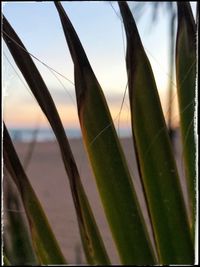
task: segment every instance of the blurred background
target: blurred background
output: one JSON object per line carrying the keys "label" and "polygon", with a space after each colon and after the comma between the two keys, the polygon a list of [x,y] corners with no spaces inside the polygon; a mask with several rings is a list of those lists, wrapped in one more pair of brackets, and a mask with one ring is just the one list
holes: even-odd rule
{"label": "blurred background", "polygon": [[[127,136],[131,135],[130,126],[130,119],[128,95],[126,91],[127,79],[125,63],[125,53],[126,41],[117,3],[106,1],[82,2],[75,1],[62,3],[76,30],[99,82],[108,101],[109,107],[120,135]],[[36,58],[34,60],[44,79],[54,99],[66,130],[69,136],[76,137],[81,135],[79,128],[73,79],[73,65],[56,10],[53,2],[3,2],[3,12],[25,45],[28,51],[48,66],[44,66]],[[167,124],[171,127],[178,127],[179,121],[176,91],[176,83],[174,73],[174,53],[176,26],[176,2],[128,2],[134,15],[143,44],[152,66]],[[54,138],[48,127],[48,124],[18,69],[13,61],[5,44],[3,42],[3,117],[12,134],[17,138],[23,138],[23,140],[30,140],[32,134],[31,129],[36,127],[40,128],[38,136],[40,140]],[[196,2],[191,2],[194,15],[196,11]],[[56,72],[47,67],[53,68]]]}
{"label": "blurred background", "polygon": [[[3,42],[2,61],[3,118],[13,139],[17,152],[32,185],[40,200],[64,254],[70,263],[84,263],[85,259],[83,254],[77,222],[68,182],[59,151],[54,135],[20,72],[14,62],[5,44]],[[87,194],[110,257],[113,263],[120,264],[104,214],[88,160],[82,143],[75,97],[73,66],[58,15],[53,2],[37,2],[3,2],[3,12],[6,17],[19,36],[29,52],[34,56],[33,60],[41,73],[54,100],[66,131]],[[117,3],[113,1],[72,1],[62,3],[82,43],[92,67],[106,97],[118,133],[120,137],[131,172],[145,219],[148,220],[145,203],[141,193],[141,186],[138,175],[131,136],[131,129],[125,60],[126,50],[126,39]],[[180,176],[186,204],[187,200],[182,161],[182,152],[180,142],[178,109],[175,77],[174,54],[177,22],[175,2],[143,2],[129,1],[129,5],[136,21],[143,45],[152,66],[166,121],[171,137],[175,135],[174,151]],[[35,259],[31,252],[31,244],[28,231],[24,234],[26,219],[21,200],[16,192],[15,186],[5,169],[4,174],[4,238],[4,246],[10,259],[17,264],[33,263]],[[191,2],[194,17],[196,17],[196,2]],[[18,256],[13,253],[15,246],[20,247]],[[23,239],[25,246],[21,248]],[[15,233],[23,233],[21,236]],[[149,226],[148,231],[152,234]]]}

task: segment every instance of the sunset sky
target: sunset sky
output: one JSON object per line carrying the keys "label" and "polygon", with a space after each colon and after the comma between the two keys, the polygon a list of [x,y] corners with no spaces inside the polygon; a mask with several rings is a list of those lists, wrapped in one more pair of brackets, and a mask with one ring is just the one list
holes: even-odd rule
{"label": "sunset sky", "polygon": [[[76,30],[85,50],[92,67],[107,99],[113,117],[117,125],[119,118],[117,115],[119,113],[121,104],[127,81],[125,63],[125,54],[123,42],[124,34],[121,22],[117,14],[119,13],[117,3],[105,1],[75,2],[62,2],[63,6]],[[43,2],[4,2],[2,11],[21,39],[28,51],[73,82],[73,65],[64,36],[58,14],[53,2]],[[3,103],[3,114],[6,124],[10,127],[33,127],[38,123],[43,126],[49,126],[47,122],[13,60],[5,44],[3,44],[3,90],[4,94]],[[137,22],[139,32],[144,46],[152,66],[165,114],[167,114],[167,89],[169,76],[168,65],[169,39],[169,17],[165,9],[160,9],[158,16],[158,23],[151,25],[152,13],[152,4],[150,1],[146,6],[145,11]],[[40,63],[34,60],[44,79],[54,99],[65,128],[79,127],[76,105],[74,85],[56,73],[57,78],[44,66]],[[128,105],[128,94],[126,94],[125,102],[123,108],[120,118],[120,127],[128,127],[130,120],[130,115]],[[174,124],[178,123],[177,108],[175,103]],[[135,1],[129,4],[134,11]],[[196,2],[192,2],[192,7],[195,12]],[[173,100],[176,104],[176,93],[174,89],[174,96]]]}

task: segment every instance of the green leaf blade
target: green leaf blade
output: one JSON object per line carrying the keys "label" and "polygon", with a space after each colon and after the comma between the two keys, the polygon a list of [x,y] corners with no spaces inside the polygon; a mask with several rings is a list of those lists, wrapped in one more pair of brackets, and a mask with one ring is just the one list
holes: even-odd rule
{"label": "green leaf blade", "polygon": [[3,256],[3,266],[11,266],[11,263],[5,254]]}
{"label": "green leaf blade", "polygon": [[81,182],[79,173],[67,138],[61,121],[55,105],[51,96],[41,76],[32,59],[21,41],[5,17],[3,17],[3,37],[16,63],[23,75],[42,110],[46,116],[54,132],[58,142],[66,172],[67,172],[69,180],[79,226],[82,242],[88,263],[93,264],[110,264],[110,261],[106,251],[99,231],[90,207],[88,200]]}
{"label": "green leaf blade", "polygon": [[131,110],[132,129],[134,142],[138,157],[138,162],[141,173],[141,177],[144,188],[148,206],[150,211],[151,220],[156,241],[156,246],[159,258],[161,264],[192,264],[194,261],[194,249],[191,240],[187,215],[184,203],[175,161],[173,155],[169,138],[153,74],[150,64],[146,55],[139,36],[136,25],[126,2],[118,2],[124,23],[127,39],[127,54],[126,58],[129,88],[129,94]]}
{"label": "green leaf blade", "polygon": [[74,64],[75,70],[75,85],[77,100],[79,117],[85,145],[96,179],[97,184],[104,208],[121,260],[123,264],[153,264],[156,262],[142,216],[126,163],[106,102],[101,88],[92,70],[83,48],[75,31],[65,12],[60,3],[55,2],[58,11]]}
{"label": "green leaf blade", "polygon": [[52,231],[45,214],[40,203],[37,198],[33,189],[27,178],[13,145],[11,139],[4,123],[4,148],[3,152],[5,165],[17,187],[19,191],[25,209],[29,224],[32,238],[33,245],[35,249],[36,254],[42,264],[64,264],[67,262],[64,258]]}
{"label": "green leaf blade", "polygon": [[195,169],[196,155],[195,132],[195,123],[194,119],[195,107],[195,99],[196,77],[196,28],[190,5],[188,2],[177,2],[178,10],[178,29],[176,45],[176,66],[177,88],[179,106],[180,118],[180,124],[183,148],[183,157],[185,169],[185,172],[188,189],[189,200],[191,215],[190,221],[192,234],[193,238],[194,238],[196,199],[195,184],[196,173]]}
{"label": "green leaf blade", "polygon": [[27,226],[23,212],[17,212],[13,212],[13,207],[18,211],[22,208],[20,201],[20,196],[16,190],[14,190],[10,180],[8,176],[9,174],[4,169],[4,179],[6,179],[6,192],[4,195],[5,208],[6,218],[6,223],[4,226],[4,245],[3,247],[4,251],[12,263],[12,264],[17,265],[26,264],[35,265],[38,263],[35,255]]}

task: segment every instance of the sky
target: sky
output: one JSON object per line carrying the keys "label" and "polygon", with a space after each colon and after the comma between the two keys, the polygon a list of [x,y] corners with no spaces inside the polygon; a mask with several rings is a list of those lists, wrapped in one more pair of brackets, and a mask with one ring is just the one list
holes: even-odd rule
{"label": "sky", "polygon": [[[111,113],[116,124],[126,128],[130,126],[130,117],[128,95],[127,93],[120,117],[118,116],[120,109],[127,82],[125,62],[125,48],[126,44],[124,30],[119,15],[118,5],[115,1],[111,2],[107,1],[83,1],[63,2],[61,1],[81,41],[93,69],[106,97]],[[76,128],[79,124],[77,114],[75,91],[73,84],[73,65],[62,29],[58,14],[53,2],[43,1],[37,2],[3,2],[3,12],[6,17],[22,41],[29,52],[67,78],[67,80],[54,72],[54,76],[51,71],[36,60],[34,60],[46,83],[54,100],[65,128]],[[48,123],[41,111],[22,76],[16,66],[5,44],[3,44],[3,60],[2,64],[3,84],[3,116],[6,123],[9,127],[33,127],[39,123],[42,126],[48,126]],[[169,41],[169,16],[164,8],[158,10],[158,23],[151,25],[152,17],[152,2],[146,2],[145,7],[145,11],[138,17],[136,21],[141,39],[152,66],[161,100],[165,116],[167,116],[168,107],[167,102],[167,91],[169,75],[168,65]],[[178,125],[178,112],[175,85],[173,98],[174,110],[173,121],[174,125]],[[138,2],[128,2],[135,16],[138,14],[135,10],[135,6]],[[194,12],[195,10],[196,2],[191,2]]]}

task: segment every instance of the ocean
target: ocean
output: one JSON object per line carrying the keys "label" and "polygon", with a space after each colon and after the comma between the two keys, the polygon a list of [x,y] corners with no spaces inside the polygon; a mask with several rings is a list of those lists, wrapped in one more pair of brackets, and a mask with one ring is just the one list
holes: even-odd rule
{"label": "ocean", "polygon": [[[52,141],[54,141],[56,139],[54,134],[51,128],[8,128],[8,130],[13,141],[27,142],[31,142],[33,140],[37,140],[37,142]],[[66,134],[69,139],[72,138],[82,138],[82,136],[81,129],[77,128],[71,128],[69,129],[65,129]],[[122,128],[121,130],[120,128],[119,135],[121,137],[129,137],[131,136],[130,129],[128,129]]]}
{"label": "ocean", "polygon": [[[13,141],[29,142],[35,139],[39,142],[49,141],[53,141],[55,140],[55,136],[54,133],[51,128],[8,128],[10,135]],[[71,129],[66,129],[65,131],[68,138],[81,138],[82,136],[80,129],[73,128]]]}

